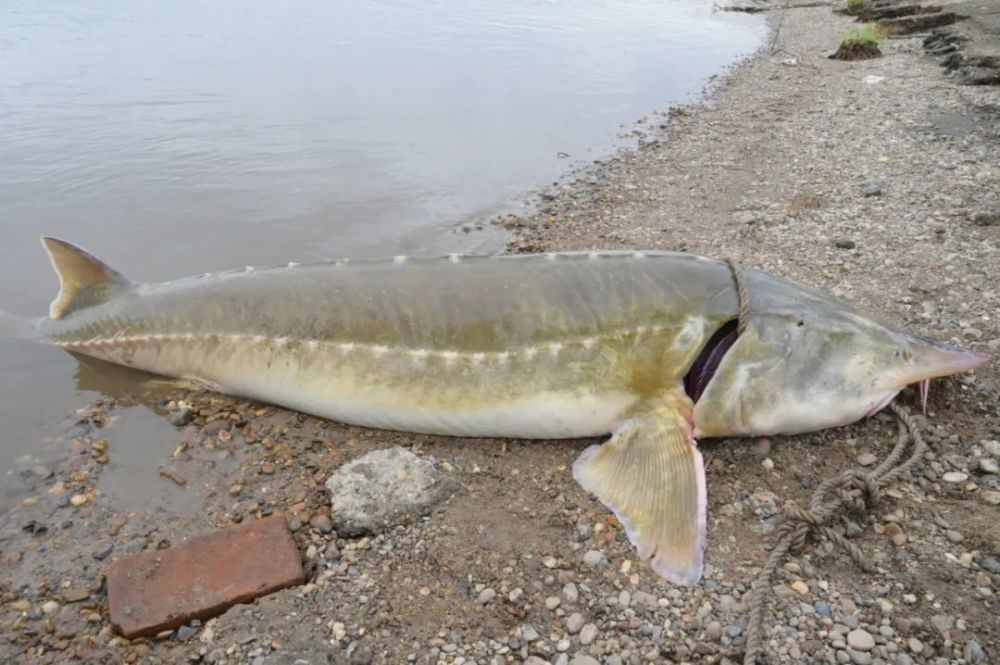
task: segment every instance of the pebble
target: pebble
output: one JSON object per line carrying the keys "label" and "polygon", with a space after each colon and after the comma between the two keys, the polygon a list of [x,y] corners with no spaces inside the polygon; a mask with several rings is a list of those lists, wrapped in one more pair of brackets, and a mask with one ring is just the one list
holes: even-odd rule
{"label": "pebble", "polygon": [[587,654],[581,652],[581,653],[576,654],[570,662],[570,665],[600,665],[600,662],[591,656]]}
{"label": "pebble", "polygon": [[841,237],[836,240],[835,244],[837,248],[844,249],[854,249],[856,245],[855,241],[849,238],[845,237]]}
{"label": "pebble", "polygon": [[862,466],[869,466],[873,464],[877,461],[877,456],[870,452],[865,452],[858,455],[856,459],[857,463]]}
{"label": "pebble", "polygon": [[493,601],[496,597],[496,591],[492,588],[484,588],[478,595],[477,599],[479,603],[484,605],[489,603]]}
{"label": "pebble", "polygon": [[963,650],[963,655],[966,661],[972,663],[978,663],[986,661],[986,655],[982,646],[976,640],[970,640],[965,643]]}
{"label": "pebble", "polygon": [[599,633],[597,626],[591,622],[583,626],[579,633],[579,640],[581,645],[586,646],[594,642]]}
{"label": "pebble", "polygon": [[952,529],[946,531],[946,536],[949,541],[953,543],[959,543],[963,541],[965,537],[961,533],[957,531]]}
{"label": "pebble", "polygon": [[914,637],[910,637],[907,641],[907,647],[910,652],[914,654],[920,654],[924,649],[924,645],[918,638]]}
{"label": "pebble", "polygon": [[705,640],[711,642],[717,642],[721,639],[722,633],[722,626],[720,622],[716,621],[712,621],[707,626],[705,630],[704,637]]}
{"label": "pebble", "polygon": [[44,614],[53,614],[60,609],[60,605],[57,601],[49,600],[42,605],[41,609]]}
{"label": "pebble", "polygon": [[998,461],[990,458],[984,458],[979,461],[979,469],[985,473],[992,474],[998,474]]}
{"label": "pebble", "polygon": [[800,595],[805,595],[809,593],[809,588],[807,584],[800,580],[797,580],[790,585],[791,589]]}
{"label": "pebble", "polygon": [[570,582],[563,587],[562,593],[567,602],[572,603],[576,603],[579,599],[579,592],[577,587],[574,583]]}
{"label": "pebble", "polygon": [[930,620],[931,623],[941,635],[947,637],[955,622],[954,616],[937,614],[932,616]]}
{"label": "pebble", "polygon": [[180,408],[170,413],[169,417],[170,423],[176,427],[182,427],[190,423],[193,419],[194,415],[190,409],[186,408]]}
{"label": "pebble", "polygon": [[550,596],[545,599],[544,604],[547,610],[554,610],[560,605],[561,601],[558,596]]}
{"label": "pebble", "polygon": [[857,651],[866,652],[874,648],[875,644],[874,637],[865,630],[859,628],[849,632],[847,636],[847,644],[853,649]]}
{"label": "pebble", "polygon": [[70,499],[70,504],[75,507],[81,507],[87,504],[89,500],[87,496],[83,494],[74,494]]}
{"label": "pebble", "polygon": [[529,624],[523,624],[521,628],[522,638],[527,642],[533,642],[539,639],[540,635],[533,625]]}
{"label": "pebble", "polygon": [[105,542],[96,550],[92,554],[94,558],[98,560],[102,560],[106,558],[110,555],[114,548],[114,544],[110,542]]}
{"label": "pebble", "polygon": [[823,601],[818,601],[814,606],[816,613],[821,617],[827,618],[832,617],[832,611],[830,606],[827,602]]}
{"label": "pebble", "polygon": [[867,198],[868,197],[877,197],[882,195],[883,191],[881,186],[877,184],[869,184],[863,191],[863,196]]}
{"label": "pebble", "polygon": [[309,522],[311,527],[323,534],[329,534],[333,529],[332,521],[329,516],[325,515],[314,515]]}
{"label": "pebble", "polygon": [[175,636],[178,641],[186,641],[198,631],[196,629],[187,625],[183,625],[177,629]]}
{"label": "pebble", "polygon": [[185,477],[181,475],[177,468],[172,465],[166,465],[159,468],[159,475],[170,480],[178,485],[185,485],[187,481]]}
{"label": "pebble", "polygon": [[583,562],[587,565],[593,567],[601,566],[607,564],[607,560],[603,552],[596,550],[588,550],[583,556]]}
{"label": "pebble", "polygon": [[854,665],[870,665],[873,661],[871,654],[867,652],[850,649],[848,649],[848,654],[850,658],[850,662]]}
{"label": "pebble", "polygon": [[585,621],[582,615],[578,613],[573,613],[566,619],[566,628],[568,633],[572,635],[578,633],[584,625]]}
{"label": "pebble", "polygon": [[952,483],[959,483],[964,482],[968,479],[968,475],[965,473],[957,471],[950,471],[943,474],[942,478],[945,482]]}
{"label": "pebble", "polygon": [[885,531],[894,545],[900,547],[906,544],[908,538],[907,535],[899,525],[894,522],[890,522],[885,527]]}

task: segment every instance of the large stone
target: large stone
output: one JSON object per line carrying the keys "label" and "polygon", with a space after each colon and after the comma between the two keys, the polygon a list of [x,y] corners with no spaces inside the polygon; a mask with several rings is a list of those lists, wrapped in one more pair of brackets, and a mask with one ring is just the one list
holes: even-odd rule
{"label": "large stone", "polygon": [[174,629],[195,619],[204,620],[219,615],[232,606],[284,588],[300,584],[304,581],[301,557],[283,516],[272,516],[237,528],[225,529],[194,539],[183,545],[162,550],[150,551],[116,560],[107,569],[108,604],[112,627],[126,638],[155,635],[161,631]]}
{"label": "large stone", "polygon": [[451,493],[452,483],[438,469],[433,461],[422,458],[400,446],[366,454],[340,467],[326,482],[331,498],[331,518],[338,533],[347,536],[381,532],[394,526],[407,523],[419,517],[429,514],[432,508]]}

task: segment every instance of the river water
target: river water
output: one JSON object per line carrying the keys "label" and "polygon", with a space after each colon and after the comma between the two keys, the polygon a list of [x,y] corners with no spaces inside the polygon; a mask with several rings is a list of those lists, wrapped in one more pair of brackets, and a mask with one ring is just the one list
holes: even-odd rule
{"label": "river water", "polygon": [[[58,286],[37,238],[49,234],[81,244],[136,281],[153,281],[230,268],[337,257],[489,251],[502,246],[496,232],[461,233],[459,227],[516,207],[531,191],[621,146],[620,126],[697,94],[709,77],[758,46],[766,30],[760,17],[715,12],[707,0],[558,0],[286,1],[6,0],[0,15],[0,313],[43,316]],[[17,471],[58,451],[45,441],[75,409],[105,392],[127,397],[141,388],[142,374],[87,368],[59,349],[12,337],[8,317],[0,314],[0,493],[17,496]],[[153,467],[172,438],[154,419],[137,414],[129,463]]]}

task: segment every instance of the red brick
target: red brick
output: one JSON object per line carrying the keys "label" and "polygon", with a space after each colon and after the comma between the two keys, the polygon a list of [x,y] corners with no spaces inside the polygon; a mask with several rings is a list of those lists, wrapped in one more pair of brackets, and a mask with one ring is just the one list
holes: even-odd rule
{"label": "red brick", "polygon": [[124,637],[150,636],[182,625],[193,619],[203,620],[219,615],[232,606],[278,590],[303,583],[304,577],[300,556],[283,516],[272,516],[238,528],[226,529],[197,538],[177,547],[143,553],[114,561],[107,569],[108,600],[112,627]]}

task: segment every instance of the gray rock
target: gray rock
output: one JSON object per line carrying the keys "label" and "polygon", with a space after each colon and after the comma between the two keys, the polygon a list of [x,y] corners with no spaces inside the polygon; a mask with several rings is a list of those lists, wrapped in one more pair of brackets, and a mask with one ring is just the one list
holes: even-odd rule
{"label": "gray rock", "polygon": [[863,197],[877,197],[882,195],[883,191],[881,186],[877,184],[868,184],[863,191]]}
{"label": "gray rock", "polygon": [[315,515],[310,520],[310,525],[315,529],[321,533],[326,534],[330,533],[333,529],[331,519],[325,515]]}
{"label": "gray rock", "polygon": [[1000,560],[993,557],[988,557],[980,562],[981,567],[989,572],[996,574],[1000,574]]}
{"label": "gray rock", "polygon": [[856,460],[859,465],[864,466],[869,466],[873,464],[877,461],[877,457],[873,454],[869,452],[865,452],[858,455],[857,460]]}
{"label": "gray rock", "polygon": [[981,226],[991,226],[1000,224],[1000,206],[994,206],[987,209],[975,212],[970,216],[970,220],[975,224]]}
{"label": "gray rock", "polygon": [[193,420],[194,415],[189,408],[181,408],[170,412],[169,419],[171,424],[177,427],[181,427],[187,425]]}
{"label": "gray rock", "polygon": [[856,651],[867,652],[874,648],[875,644],[874,637],[864,629],[857,628],[848,633],[847,638],[847,642],[850,647]]}
{"label": "gray rock", "polygon": [[491,588],[484,588],[479,594],[477,599],[479,603],[484,605],[489,603],[495,599],[497,594],[495,590]]}
{"label": "gray rock", "polygon": [[963,654],[966,661],[972,663],[978,663],[986,661],[986,655],[982,646],[976,640],[970,640],[965,643],[963,650]]}
{"label": "gray rock", "polygon": [[573,613],[566,619],[566,628],[568,633],[572,635],[578,633],[584,625],[585,621],[582,615],[578,613]]}
{"label": "gray rock", "polygon": [[177,630],[175,636],[177,640],[182,642],[187,640],[199,631],[191,626],[185,625],[181,625]]}
{"label": "gray rock", "polygon": [[584,646],[590,645],[597,637],[599,632],[597,627],[594,623],[585,624],[580,631],[579,636],[580,644]]}
{"label": "gray rock", "polygon": [[523,624],[521,628],[522,638],[527,642],[533,642],[539,639],[539,634],[532,624]]}
{"label": "gray rock", "polygon": [[839,237],[835,243],[836,247],[843,249],[852,249],[856,247],[856,243],[852,239],[845,237]]}
{"label": "gray rock", "polygon": [[326,486],[331,496],[332,523],[340,534],[348,536],[379,532],[429,514],[433,507],[448,496],[452,491],[453,483],[441,474],[432,461],[422,458],[401,446],[369,453],[342,466],[327,481]]}
{"label": "gray rock", "polygon": [[587,654],[581,652],[576,654],[570,662],[570,665],[600,665],[599,661]]}
{"label": "gray rock", "polygon": [[583,557],[583,561],[587,566],[595,567],[603,565],[607,563],[607,559],[603,553],[597,550],[588,550]]}
{"label": "gray rock", "polygon": [[102,560],[108,557],[112,552],[114,548],[114,544],[110,542],[106,542],[101,544],[92,554],[94,558],[98,560]]}
{"label": "gray rock", "polygon": [[867,652],[859,651],[852,649],[848,649],[848,654],[853,665],[871,665],[873,661],[871,654]]}

